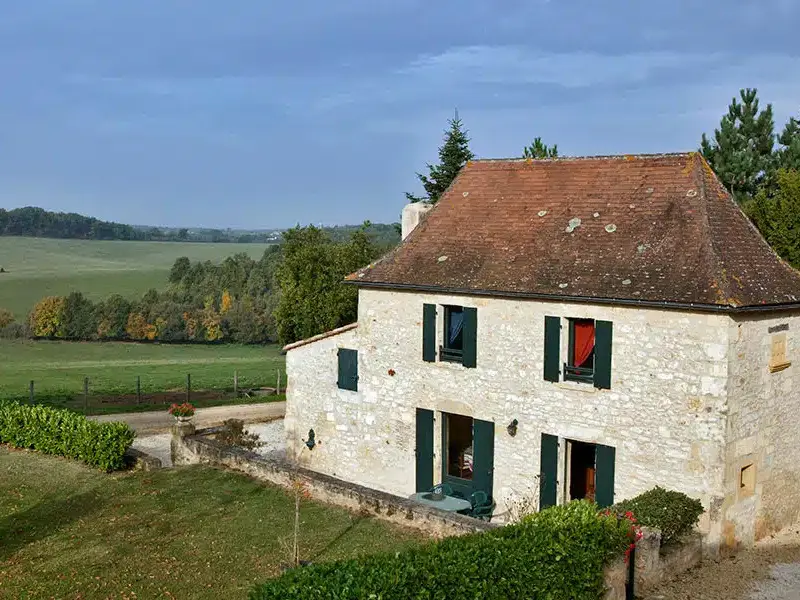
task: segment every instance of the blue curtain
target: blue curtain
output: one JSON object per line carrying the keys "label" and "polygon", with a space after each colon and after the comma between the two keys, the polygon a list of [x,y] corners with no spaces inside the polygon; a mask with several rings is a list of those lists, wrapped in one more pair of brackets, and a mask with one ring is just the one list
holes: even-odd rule
{"label": "blue curtain", "polygon": [[449,344],[453,344],[461,331],[463,327],[463,312],[450,311],[449,332]]}

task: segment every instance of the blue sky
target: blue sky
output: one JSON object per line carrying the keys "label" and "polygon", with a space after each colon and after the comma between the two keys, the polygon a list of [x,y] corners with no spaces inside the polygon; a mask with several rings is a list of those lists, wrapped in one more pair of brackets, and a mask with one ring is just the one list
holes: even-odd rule
{"label": "blue sky", "polygon": [[800,3],[790,0],[723,0],[655,2],[611,0],[439,0],[318,0],[213,2],[209,0],[0,0],[0,207],[36,205],[53,210],[76,211],[106,219],[141,224],[268,228],[320,222],[332,224],[398,220],[406,191],[420,192],[414,173],[435,158],[447,120],[457,105],[479,157],[515,156],[536,135],[570,155],[694,150],[703,131],[711,132],[739,87],[758,86],[763,103],[773,102],[778,126],[800,111]]}

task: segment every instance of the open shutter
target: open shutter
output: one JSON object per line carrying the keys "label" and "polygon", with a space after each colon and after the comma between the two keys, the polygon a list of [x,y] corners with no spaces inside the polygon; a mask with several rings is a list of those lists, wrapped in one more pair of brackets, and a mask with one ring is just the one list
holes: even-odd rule
{"label": "open shutter", "polygon": [[424,304],[423,309],[423,360],[427,362],[436,362],[436,305],[432,304]]}
{"label": "open shutter", "polygon": [[541,437],[540,472],[540,501],[539,510],[556,505],[557,501],[557,482],[558,460],[558,437],[553,435],[543,433]]}
{"label": "open shutter", "polygon": [[464,367],[476,368],[477,348],[477,309],[470,307],[464,307],[463,312],[463,344],[462,363]]}
{"label": "open shutter", "polygon": [[473,460],[473,487],[475,491],[484,491],[488,496],[492,497],[493,487],[494,432],[495,430],[494,423],[475,419],[473,421],[473,447],[474,451]]}
{"label": "open shutter", "polygon": [[612,334],[613,330],[612,323],[608,321],[595,321],[595,345],[594,386],[603,389],[611,389],[611,384],[612,341]]}
{"label": "open shutter", "polygon": [[558,382],[560,375],[560,338],[561,320],[559,317],[545,316],[544,362],[544,379],[553,382]]}
{"label": "open shutter", "polygon": [[338,377],[337,386],[341,389],[357,391],[358,373],[358,354],[356,350],[340,348],[338,351]]}
{"label": "open shutter", "polygon": [[596,449],[596,482],[595,501],[601,508],[610,506],[614,504],[615,461],[615,448],[610,446],[605,446],[597,444]]}
{"label": "open shutter", "polygon": [[416,492],[422,492],[430,490],[433,486],[433,468],[434,450],[433,446],[434,436],[434,416],[433,411],[417,408],[416,411],[416,445],[415,449],[416,461]]}

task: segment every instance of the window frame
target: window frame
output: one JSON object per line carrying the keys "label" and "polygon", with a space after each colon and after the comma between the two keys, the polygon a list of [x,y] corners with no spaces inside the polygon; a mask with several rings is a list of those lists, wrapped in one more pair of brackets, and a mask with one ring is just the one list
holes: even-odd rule
{"label": "window frame", "polygon": [[[337,389],[347,391],[358,392],[358,384],[359,380],[358,369],[358,349],[348,348],[337,348]],[[342,373],[343,363],[347,360],[351,361],[350,364],[354,369],[353,373],[348,375]],[[344,357],[350,357],[347,359]]]}
{"label": "window frame", "polygon": [[567,359],[563,364],[563,380],[581,383],[586,383],[594,385],[596,353],[596,337],[595,339],[595,345],[592,350],[592,368],[578,367],[573,364],[574,360],[575,338],[575,324],[580,321],[591,321],[596,336],[596,328],[597,320],[589,318],[568,317],[568,340]]}
{"label": "window frame", "polygon": [[[439,361],[463,364],[464,340],[463,342],[464,331],[463,333],[464,306],[460,305],[443,305],[443,311],[442,343],[439,347]],[[451,314],[454,308],[459,310],[462,316],[461,348],[452,348],[448,345]]]}

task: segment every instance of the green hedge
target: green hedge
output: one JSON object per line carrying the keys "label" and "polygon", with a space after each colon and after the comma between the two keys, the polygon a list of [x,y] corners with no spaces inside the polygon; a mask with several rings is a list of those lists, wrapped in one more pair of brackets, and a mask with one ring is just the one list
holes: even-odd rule
{"label": "green hedge", "polygon": [[656,487],[634,498],[620,502],[611,509],[621,514],[628,510],[633,513],[634,517],[640,525],[661,529],[662,544],[667,544],[676,540],[692,530],[697,523],[704,510],[700,501],[692,498],[683,493],[669,490],[656,486]]}
{"label": "green hedge", "polygon": [[133,441],[135,434],[127,424],[119,422],[98,423],[71,411],[51,407],[27,405],[11,401],[0,401],[0,443],[5,443],[14,447],[34,449],[43,453],[57,455],[82,461],[91,466],[109,471],[121,468],[124,463],[123,455]]}
{"label": "green hedge", "polygon": [[598,514],[596,505],[581,501],[550,508],[524,519],[520,524],[507,526],[490,532],[451,538],[392,555],[381,555],[293,569],[276,579],[256,587],[250,592],[249,600],[343,600],[348,599],[403,600],[463,599],[504,600],[512,598],[559,600],[594,600],[604,597],[603,567],[614,557],[621,557],[633,538],[632,524],[624,519]]}

